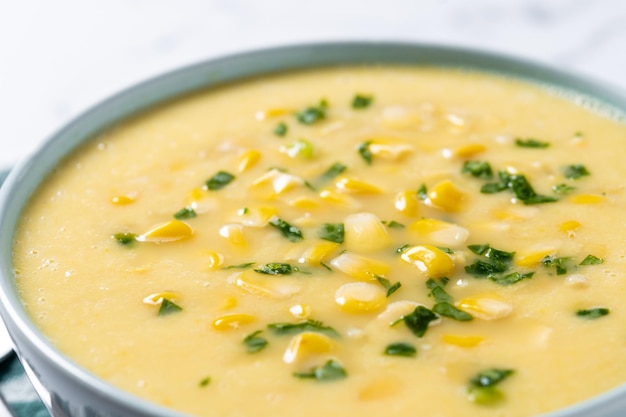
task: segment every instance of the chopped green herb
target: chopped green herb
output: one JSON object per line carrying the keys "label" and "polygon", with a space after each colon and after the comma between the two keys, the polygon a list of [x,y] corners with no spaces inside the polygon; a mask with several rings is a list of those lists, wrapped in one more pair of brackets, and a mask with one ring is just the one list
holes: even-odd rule
{"label": "chopped green herb", "polygon": [[413,345],[406,343],[394,343],[387,346],[384,352],[385,355],[392,356],[411,357],[415,357],[417,353],[416,349]]}
{"label": "chopped green herb", "polygon": [[388,297],[398,290],[401,286],[401,282],[396,282],[395,284],[391,284],[391,282],[387,279],[381,276],[373,274],[378,282],[385,288],[386,292],[386,297]]}
{"label": "chopped green herb", "polygon": [[113,235],[113,238],[121,245],[129,245],[135,242],[136,241],[137,235],[133,233],[127,232],[123,232],[125,233],[117,233]]}
{"label": "chopped green herb", "polygon": [[454,252],[451,248],[438,246],[436,247],[445,253],[450,254],[454,254]]}
{"label": "chopped green herb", "polygon": [[413,334],[419,338],[423,337],[427,330],[430,322],[438,319],[438,316],[426,307],[420,305],[416,307],[414,311],[411,313],[402,317],[401,319]]}
{"label": "chopped green herb", "polygon": [[300,138],[296,140],[292,143],[284,147],[284,152],[288,155],[293,158],[297,158],[312,159],[315,155],[315,149],[312,143],[305,139]]}
{"label": "chopped green herb", "polygon": [[279,335],[285,335],[296,334],[308,331],[323,333],[333,336],[339,336],[338,332],[334,329],[332,327],[326,326],[321,322],[309,319],[303,322],[297,323],[273,323],[266,326],[275,333]]}
{"label": "chopped green herb", "polygon": [[584,176],[586,176],[590,175],[590,173],[583,164],[575,164],[565,167],[564,172],[564,176],[569,179],[578,179]]}
{"label": "chopped green herb", "polygon": [[367,141],[360,144],[357,149],[360,155],[365,161],[368,165],[371,165],[373,157],[373,156],[369,148],[371,141]]}
{"label": "chopped green herb", "polygon": [[329,271],[332,271],[332,268],[325,263],[324,262],[320,262],[320,265]]}
{"label": "chopped green herb", "polygon": [[518,138],[515,140],[515,144],[520,147],[531,148],[546,148],[550,146],[550,142],[544,142],[531,138],[525,140]]}
{"label": "chopped green herb", "polygon": [[499,181],[485,184],[481,188],[481,193],[491,194],[500,192],[509,189],[513,192],[517,199],[527,205],[549,203],[559,201],[555,198],[537,194],[524,175],[518,174],[510,174],[505,171],[499,171]]}
{"label": "chopped green herb", "polygon": [[504,262],[492,260],[490,261],[485,261],[477,259],[470,265],[468,265],[464,268],[467,273],[478,276],[486,276],[503,273],[508,269],[508,265]]}
{"label": "chopped green herb", "polygon": [[254,263],[256,262],[251,262],[247,263],[244,263],[236,265],[232,265],[223,267],[221,269],[225,270],[236,269],[246,269],[256,264]]}
{"label": "chopped green herb", "polygon": [[296,227],[291,225],[285,221],[279,218],[275,217],[268,221],[270,225],[278,229],[282,234],[286,238],[293,242],[299,241],[303,239],[302,231]]}
{"label": "chopped green herb", "polygon": [[448,302],[439,302],[434,305],[432,311],[442,316],[450,318],[459,321],[469,321],[473,320],[473,316],[466,312],[459,309],[453,305]]}
{"label": "chopped green herb", "polygon": [[369,96],[358,94],[356,94],[353,99],[352,102],[352,108],[357,109],[361,109],[366,108],[370,106],[372,101],[373,101],[373,96]]}
{"label": "chopped green herb", "polygon": [[260,351],[264,349],[268,345],[268,341],[264,338],[259,336],[262,332],[262,330],[258,330],[249,335],[245,337],[243,341],[244,345],[246,345],[248,353],[255,353]]}
{"label": "chopped green herb", "polygon": [[417,191],[418,198],[423,201],[428,199],[428,197],[427,188],[425,184],[421,184]]}
{"label": "chopped green herb", "polygon": [[219,171],[205,183],[204,189],[213,191],[222,189],[223,188],[235,179],[235,176],[225,171]]}
{"label": "chopped green herb", "polygon": [[348,168],[346,166],[338,162],[336,162],[326,171],[316,179],[312,182],[314,187],[320,187],[324,185],[338,176]]}
{"label": "chopped green herb", "polygon": [[163,298],[160,307],[158,311],[158,316],[164,316],[182,311],[182,307],[179,306],[172,301],[169,300],[165,298]]}
{"label": "chopped green herb", "polygon": [[496,386],[515,372],[510,369],[489,369],[478,374],[470,380],[468,388],[468,399],[472,402],[482,405],[490,405],[503,399],[503,394]]}
{"label": "chopped green herb", "polygon": [[193,208],[189,207],[185,207],[174,214],[174,218],[181,220],[189,219],[197,217],[197,214]]}
{"label": "chopped green herb", "polygon": [[553,185],[552,189],[555,194],[564,195],[568,194],[576,189],[574,187],[564,183],[561,184]]}
{"label": "chopped green herb", "polygon": [[406,249],[410,247],[410,245],[409,244],[405,244],[399,247],[394,251],[398,254],[399,254],[403,253]]}
{"label": "chopped green herb", "polygon": [[382,223],[385,225],[389,228],[405,228],[405,225],[394,220],[390,221],[383,221]]}
{"label": "chopped green herb", "polygon": [[343,223],[332,224],[330,223],[324,223],[318,231],[318,236],[322,239],[331,241],[336,243],[340,243],[340,244],[344,242],[344,227]]}
{"label": "chopped green herb", "polygon": [[484,161],[465,161],[462,168],[462,173],[465,173],[477,178],[491,179],[493,176],[493,172],[491,167],[489,163]]}
{"label": "chopped green herb", "polygon": [[567,263],[572,259],[568,257],[561,257],[559,258],[551,256],[547,256],[542,258],[541,262],[544,266],[549,267],[555,267],[556,273],[558,275],[563,275],[567,273]]}
{"label": "chopped green herb", "polygon": [[317,106],[310,106],[297,113],[296,117],[299,122],[306,125],[311,125],[326,118],[326,111],[328,104],[325,100],[321,100]]}
{"label": "chopped green herb", "polygon": [[531,272],[522,274],[518,272],[513,272],[503,276],[489,275],[488,278],[495,283],[503,286],[507,286],[515,284],[520,281],[532,278],[535,272]]}
{"label": "chopped green herb", "polygon": [[308,372],[297,372],[293,374],[296,378],[307,379],[314,379],[320,381],[328,381],[346,378],[347,377],[347,373],[343,367],[337,361],[330,359],[324,365],[311,368]]}
{"label": "chopped green herb", "polygon": [[497,261],[505,262],[509,262],[513,259],[515,252],[507,252],[493,248],[488,244],[480,244],[476,245],[469,245],[468,248],[475,254],[484,256],[489,259]]}
{"label": "chopped green herb", "polygon": [[583,136],[583,132],[579,131],[578,131],[574,133],[574,136],[578,137],[582,137]]}
{"label": "chopped green herb", "polygon": [[437,303],[447,302],[449,303],[453,301],[452,297],[445,291],[443,287],[447,284],[447,281],[443,281],[443,284],[441,284],[433,279],[434,278],[429,278],[426,282],[426,287],[431,290],[429,296],[434,298]]}
{"label": "chopped green herb", "polygon": [[199,387],[204,387],[208,386],[211,382],[211,377],[205,377],[198,383]]}
{"label": "chopped green herb", "polygon": [[279,122],[275,128],[274,127],[273,133],[278,136],[283,137],[287,134],[288,130],[288,127],[286,123],[282,122]]}
{"label": "chopped green herb", "polygon": [[294,268],[290,264],[284,263],[269,263],[264,265],[263,265],[258,269],[254,269],[255,272],[268,275],[289,275],[294,272]]}
{"label": "chopped green herb", "polygon": [[598,308],[584,309],[578,310],[575,314],[579,317],[590,320],[599,318],[607,315],[611,312],[608,308],[596,307]]}
{"label": "chopped green herb", "polygon": [[485,387],[494,386],[498,384],[510,376],[515,372],[510,369],[502,369],[494,368],[483,371],[479,373],[470,380],[470,386],[476,386]]}
{"label": "chopped green herb", "polygon": [[601,264],[605,263],[603,258],[599,258],[595,256],[590,254],[579,264],[582,265],[594,265]]}
{"label": "chopped green herb", "polygon": [[249,210],[247,207],[245,207],[238,210],[238,215],[240,215],[240,216],[248,214]]}

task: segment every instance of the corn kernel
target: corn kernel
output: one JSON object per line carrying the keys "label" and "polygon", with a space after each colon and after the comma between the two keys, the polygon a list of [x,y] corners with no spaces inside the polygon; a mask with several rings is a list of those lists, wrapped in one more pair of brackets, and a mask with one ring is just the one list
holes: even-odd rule
{"label": "corn kernel", "polygon": [[127,205],[134,203],[136,199],[136,195],[133,193],[134,194],[130,194],[115,196],[111,198],[111,203],[114,205],[120,206]]}
{"label": "corn kernel", "polygon": [[292,306],[289,310],[294,318],[303,320],[308,318],[310,317],[312,313],[312,309],[309,305],[305,304],[299,304]]}
{"label": "corn kernel", "polygon": [[213,328],[220,331],[229,330],[234,330],[239,328],[244,325],[254,322],[256,319],[254,316],[246,314],[228,314],[230,315],[225,315],[218,318],[212,323]]}
{"label": "corn kernel", "polygon": [[570,220],[561,224],[559,228],[560,231],[567,233],[573,232],[577,230],[581,227],[581,223],[575,220]]}
{"label": "corn kernel", "polygon": [[350,197],[346,195],[342,195],[336,192],[329,190],[322,190],[319,195],[322,200],[331,204],[347,208],[356,209],[360,207],[360,205],[357,201]]}
{"label": "corn kernel", "polygon": [[513,308],[510,304],[503,300],[499,297],[494,295],[485,295],[483,296],[479,296],[469,297],[461,300],[455,305],[459,308],[473,315],[474,317],[485,320],[494,320],[507,317],[512,312]]}
{"label": "corn kernel", "polygon": [[413,191],[401,191],[396,194],[395,198],[394,203],[395,208],[401,213],[409,217],[416,217],[418,214],[418,201],[416,193]]}
{"label": "corn kernel", "polygon": [[462,347],[466,348],[475,347],[482,343],[484,340],[484,338],[479,336],[467,336],[449,335],[447,334],[442,336],[442,341],[447,344],[453,345],[458,347]]}
{"label": "corn kernel", "polygon": [[163,301],[163,299],[173,300],[178,298],[180,296],[174,292],[168,291],[163,291],[146,296],[143,300],[143,304],[156,305],[160,305]]}
{"label": "corn kernel", "polygon": [[389,272],[389,267],[386,263],[349,252],[345,252],[330,261],[330,265],[338,270],[347,274],[357,279],[366,281],[375,279],[375,275],[385,275]]}
{"label": "corn kernel", "polygon": [[296,364],[303,365],[308,362],[330,352],[333,346],[333,342],[328,336],[315,332],[303,332],[293,337],[283,355],[283,361],[287,364]]}
{"label": "corn kernel", "polygon": [[462,207],[463,201],[465,198],[465,194],[460,190],[449,180],[444,180],[433,186],[428,194],[427,202],[433,206],[448,212],[458,212]]}
{"label": "corn kernel", "polygon": [[469,238],[469,231],[461,226],[436,219],[425,218],[416,221],[409,226],[409,230],[416,233],[421,238],[427,238],[433,242],[452,247],[463,244]]}
{"label": "corn kernel", "polygon": [[303,254],[298,259],[298,263],[304,263],[316,266],[320,265],[320,263],[327,259],[339,246],[337,243],[329,241],[322,241],[317,243],[305,250]]}
{"label": "corn kernel", "polygon": [[231,296],[228,296],[224,301],[224,302],[221,307],[222,310],[228,310],[233,308],[237,306],[238,302],[236,298]]}
{"label": "corn kernel", "polygon": [[238,171],[243,172],[249,169],[255,165],[259,161],[261,157],[261,153],[255,150],[249,150],[244,153],[240,158],[238,166]]}
{"label": "corn kernel", "polygon": [[319,202],[313,199],[306,197],[296,197],[298,198],[293,199],[288,202],[289,205],[295,208],[306,210],[313,209],[319,207]]}
{"label": "corn kernel", "polygon": [[440,249],[434,246],[429,245],[413,246],[402,253],[401,258],[406,262],[417,267],[421,271],[425,273],[430,277],[442,277],[450,274],[454,272],[455,266],[451,257]]}
{"label": "corn kernel", "polygon": [[538,249],[531,251],[518,253],[514,259],[514,263],[519,266],[528,267],[532,267],[536,266],[540,263],[543,258],[549,255],[554,254],[556,248],[548,247],[542,249]]}
{"label": "corn kernel", "polygon": [[236,218],[233,216],[234,221],[240,223],[245,226],[254,227],[266,227],[270,219],[278,214],[278,210],[274,207],[266,206],[261,207],[246,207],[245,210],[238,210]]}
{"label": "corn kernel", "polygon": [[246,241],[243,231],[243,226],[236,224],[229,224],[222,226],[219,230],[219,234],[226,239],[232,244],[236,246],[245,246],[247,242]]}
{"label": "corn kernel", "polygon": [[385,227],[375,214],[369,213],[358,213],[347,216],[344,220],[344,226],[345,244],[348,250],[353,250],[359,252],[369,252],[387,248],[391,243],[391,239]]}
{"label": "corn kernel", "polygon": [[338,190],[345,193],[358,194],[378,194],[382,191],[377,187],[373,185],[363,181],[351,178],[346,177],[342,177],[336,181],[335,186]]}
{"label": "corn kernel", "polygon": [[269,279],[265,276],[259,274],[252,270],[248,270],[237,274],[234,278],[234,282],[237,287],[250,294],[266,296],[278,298],[288,298],[296,294],[300,291],[300,287],[297,285],[285,280]]}
{"label": "corn kernel", "polygon": [[163,243],[181,240],[193,236],[193,231],[190,225],[180,220],[172,220],[155,226],[147,232],[137,237],[137,241],[144,242]]}
{"label": "corn kernel", "polygon": [[277,196],[296,187],[304,184],[304,180],[296,176],[282,172],[276,169],[271,169],[271,170],[262,175],[253,182],[253,185],[256,189],[267,185]]}
{"label": "corn kernel", "polygon": [[217,269],[222,266],[224,259],[223,255],[217,252],[211,251],[206,251],[205,255],[207,259],[207,263],[208,269],[214,270]]}
{"label": "corn kernel", "polygon": [[469,144],[460,147],[453,151],[453,155],[458,158],[470,158],[476,155],[485,151],[486,147],[481,144]]}
{"label": "corn kernel", "polygon": [[270,109],[258,111],[255,114],[255,119],[259,121],[267,120],[267,119],[284,115],[293,112],[289,109],[281,108],[270,108]]}
{"label": "corn kernel", "polygon": [[386,294],[382,286],[371,283],[363,282],[354,282],[342,285],[335,293],[335,301],[342,311],[349,313],[369,313],[378,310],[383,307],[386,302]]}
{"label": "corn kernel", "polygon": [[413,152],[414,149],[411,145],[399,143],[381,143],[371,142],[368,148],[371,154],[372,154],[378,158],[395,161],[399,160],[409,153]]}
{"label": "corn kernel", "polygon": [[576,195],[569,198],[569,202],[570,201],[575,204],[587,205],[600,203],[604,201],[605,197],[599,195],[589,194],[582,194],[580,195]]}

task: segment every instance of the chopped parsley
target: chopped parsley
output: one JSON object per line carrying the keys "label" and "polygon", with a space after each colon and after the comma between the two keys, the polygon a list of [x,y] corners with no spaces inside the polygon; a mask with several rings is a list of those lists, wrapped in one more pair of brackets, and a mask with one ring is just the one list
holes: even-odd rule
{"label": "chopped parsley", "polygon": [[473,316],[449,303],[450,302],[439,302],[433,306],[432,311],[442,316],[450,318],[459,321],[469,321],[473,320]]}
{"label": "chopped parsley", "polygon": [[492,275],[488,276],[489,279],[497,284],[504,286],[507,286],[515,284],[525,279],[529,279],[533,277],[534,272],[525,273],[523,274],[516,271],[506,275],[500,276]]}
{"label": "chopped parsley", "polygon": [[301,138],[296,140],[292,143],[284,147],[284,152],[289,156],[293,158],[297,158],[312,159],[315,155],[315,148],[313,144],[309,141],[305,139]]}
{"label": "chopped parsley", "polygon": [[394,220],[390,220],[392,221],[383,221],[381,222],[389,228],[394,228],[398,229],[405,228],[405,225]]}
{"label": "chopped parsley", "polygon": [[314,106],[310,106],[302,110],[296,114],[296,117],[299,122],[306,125],[311,125],[326,118],[326,112],[328,105],[327,100],[322,99],[319,104]]}
{"label": "chopped parsley", "polygon": [[249,263],[244,263],[236,265],[231,265],[223,267],[222,268],[223,270],[238,269],[246,269],[256,264],[254,263],[256,262],[247,262]]}
{"label": "chopped parsley", "polygon": [[421,184],[417,191],[418,198],[423,201],[428,199],[428,197],[427,188],[425,184]]}
{"label": "chopped parsley", "polygon": [[564,183],[561,184],[559,184],[552,186],[552,189],[555,194],[564,195],[568,194],[576,189],[574,187]]}
{"label": "chopped parsley", "polygon": [[465,161],[462,168],[462,173],[465,173],[477,178],[490,179],[493,177],[493,171],[489,163],[484,161]]}
{"label": "chopped parsley", "polygon": [[499,369],[495,368],[487,370],[481,372],[471,379],[470,378],[468,389],[468,399],[472,402],[482,405],[487,405],[495,403],[503,399],[504,396],[497,386],[515,372],[510,369]]}
{"label": "chopped parsley", "polygon": [[467,273],[477,276],[487,276],[502,273],[508,270],[508,265],[502,262],[498,261],[484,261],[480,259],[476,259],[471,265],[468,265],[464,268]]}
{"label": "chopped parsley", "polygon": [[590,320],[599,318],[607,315],[611,312],[608,308],[598,307],[597,308],[585,309],[578,310],[575,315],[579,317]]}
{"label": "chopped parsley", "polygon": [[335,337],[339,335],[337,331],[331,327],[325,325],[319,321],[309,319],[299,323],[270,323],[267,327],[275,333],[279,335],[291,335],[309,331],[328,334]]}
{"label": "chopped parsley", "polygon": [[137,235],[133,233],[128,232],[125,232],[121,233],[117,233],[113,235],[113,238],[121,245],[130,245],[136,241]]}
{"label": "chopped parsley", "polygon": [[360,155],[365,161],[368,165],[371,165],[372,163],[373,156],[369,148],[370,144],[371,146],[371,141],[367,141],[362,143],[357,147],[357,150]]}
{"label": "chopped parsley", "polygon": [[[416,336],[420,338],[423,337],[427,330],[430,322],[437,320],[438,316],[426,307],[420,305],[415,308],[413,312],[409,314],[402,317],[399,321],[403,321],[409,330]],[[395,325],[398,321],[391,324]]]}
{"label": "chopped parsley", "polygon": [[344,223],[338,223],[334,224],[330,223],[325,223],[319,228],[318,232],[318,236],[322,239],[334,242],[340,244],[344,242]]}
{"label": "chopped parsley", "polygon": [[426,287],[430,290],[429,297],[433,297],[437,303],[447,302],[449,303],[453,301],[452,297],[447,293],[443,287],[448,283],[447,279],[444,279],[439,282],[430,277],[426,282]]}
{"label": "chopped parsley", "polygon": [[356,94],[352,100],[352,108],[355,109],[362,109],[366,108],[370,106],[373,100],[373,96],[369,96],[360,94]]}
{"label": "chopped parsley", "polygon": [[165,316],[170,314],[179,312],[183,310],[180,306],[169,300],[165,298],[164,298],[161,303],[160,307],[158,311],[158,316]]}
{"label": "chopped parsley", "polygon": [[282,122],[281,122],[277,124],[273,131],[273,132],[276,136],[283,137],[287,134],[288,131],[288,127],[286,123]]}
{"label": "chopped parsley", "polygon": [[259,336],[263,331],[261,329],[250,334],[243,339],[243,343],[247,348],[247,353],[256,353],[264,349],[268,345],[268,341],[264,338]]}
{"label": "chopped parsley", "polygon": [[338,176],[348,168],[344,164],[336,162],[321,175],[316,179],[314,180],[312,185],[315,187],[320,187],[324,185]]}
{"label": "chopped parsley", "polygon": [[383,277],[378,275],[374,275],[377,281],[383,286],[386,291],[386,297],[388,297],[398,290],[401,286],[401,282],[396,282],[395,284],[391,284],[391,282],[387,279]]}
{"label": "chopped parsley", "polygon": [[451,248],[439,246],[436,247],[445,253],[448,254],[454,254],[454,252]]}
{"label": "chopped parsley", "polygon": [[390,356],[412,357],[416,356],[417,352],[416,348],[412,345],[407,343],[393,343],[388,345],[385,349],[384,354]]}
{"label": "chopped parsley", "polygon": [[220,171],[208,180],[207,180],[204,186],[204,189],[212,191],[219,190],[223,188],[234,180],[235,176],[225,171]]}
{"label": "chopped parsley", "polygon": [[298,271],[297,268],[293,268],[290,264],[284,263],[270,263],[263,265],[259,268],[254,270],[255,272],[268,275],[289,275],[293,273]]}
{"label": "chopped parsley", "polygon": [[399,254],[403,253],[406,249],[410,247],[410,244],[405,244],[401,246],[397,248],[396,248],[395,252],[398,254]]}
{"label": "chopped parsley", "polygon": [[525,140],[520,138],[515,139],[515,143],[518,147],[531,148],[548,148],[550,145],[550,143],[541,141],[531,138]]}
{"label": "chopped parsley", "polygon": [[279,218],[275,217],[268,221],[270,225],[276,228],[280,231],[282,235],[288,239],[293,242],[299,241],[303,239],[302,231],[296,227],[291,225],[285,221]]}
{"label": "chopped parsley", "polygon": [[193,208],[189,207],[185,207],[174,214],[174,218],[181,220],[189,219],[197,217],[197,213],[196,212]]}
{"label": "chopped parsley", "polygon": [[200,381],[198,385],[202,388],[208,386],[211,382],[211,377],[205,377]]}
{"label": "chopped parsley", "polygon": [[478,244],[474,245],[469,245],[468,247],[474,254],[481,255],[491,260],[505,262],[509,262],[513,259],[515,252],[508,252],[496,249],[492,247],[488,244]]}
{"label": "chopped parsley", "polygon": [[489,194],[501,192],[508,189],[513,192],[517,199],[527,205],[548,203],[558,201],[556,198],[537,194],[524,175],[518,174],[510,174],[505,171],[499,171],[499,181],[484,184],[481,188],[481,193]]}
{"label": "chopped parsley", "polygon": [[581,265],[594,265],[601,264],[605,263],[603,258],[599,258],[593,255],[589,254],[585,258],[580,264]]}
{"label": "chopped parsley", "polygon": [[568,270],[567,265],[572,259],[568,257],[561,257],[547,256],[541,259],[541,263],[546,267],[554,267],[557,275],[562,275],[566,274]]}
{"label": "chopped parsley", "polygon": [[347,374],[346,370],[336,361],[330,358],[324,365],[311,368],[308,372],[297,372],[293,374],[295,378],[306,379],[314,379],[318,381],[328,381],[346,378]]}
{"label": "chopped parsley", "polygon": [[575,164],[574,165],[570,165],[564,168],[564,176],[569,179],[578,179],[584,176],[589,176],[590,173],[583,164]]}

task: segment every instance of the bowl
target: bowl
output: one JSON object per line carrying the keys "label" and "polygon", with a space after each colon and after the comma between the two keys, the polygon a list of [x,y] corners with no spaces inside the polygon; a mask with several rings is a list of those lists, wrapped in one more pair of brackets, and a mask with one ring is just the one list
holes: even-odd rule
{"label": "bowl", "polygon": [[[197,90],[210,88],[243,79],[285,71],[352,64],[403,64],[465,68],[505,75],[552,87],[560,91],[575,93],[580,100],[620,111],[626,111],[626,97],[610,87],[555,69],[514,58],[472,50],[407,43],[349,42],[289,46],[244,53],[207,61],[175,71],[139,84],[108,99],[79,116],[50,138],[27,160],[18,165],[10,174],[0,193],[0,313],[14,342],[18,356],[36,386],[43,387],[40,391],[46,405],[55,416],[80,417],[146,417],[150,416],[171,417],[184,415],[129,394],[84,370],[54,347],[41,333],[27,315],[15,285],[12,268],[12,242],[17,222],[30,197],[46,177],[66,155],[107,127],[165,101]],[[622,417],[626,412],[626,384],[601,395],[549,414],[544,417]]]}

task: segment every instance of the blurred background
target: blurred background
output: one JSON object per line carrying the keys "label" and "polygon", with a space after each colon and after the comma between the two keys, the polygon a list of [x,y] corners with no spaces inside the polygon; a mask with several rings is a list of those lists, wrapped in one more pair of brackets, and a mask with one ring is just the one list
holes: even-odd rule
{"label": "blurred background", "polygon": [[9,166],[32,151],[39,143],[73,117],[99,101],[132,84],[165,71],[213,57],[263,47],[314,41],[354,40],[399,40],[462,46],[500,52],[545,63],[608,83],[626,90],[626,0],[385,0],[175,0],[0,0],[0,167]]}

